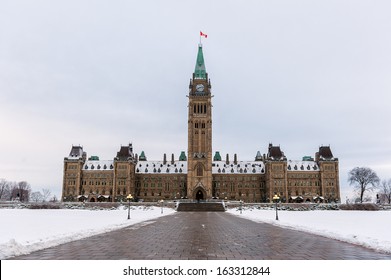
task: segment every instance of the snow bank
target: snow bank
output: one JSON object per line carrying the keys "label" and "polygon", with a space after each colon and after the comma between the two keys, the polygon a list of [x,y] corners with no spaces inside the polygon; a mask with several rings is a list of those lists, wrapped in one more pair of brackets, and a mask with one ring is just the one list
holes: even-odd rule
{"label": "snow bank", "polygon": [[[115,210],[99,210],[43,209],[39,210],[21,209],[0,209],[0,259],[4,259],[69,242],[132,225],[142,226],[149,223],[153,223],[155,218],[176,212],[170,208],[165,208],[162,215],[160,207],[132,207],[131,220],[127,220],[127,210],[123,208]],[[356,244],[375,249],[382,252],[391,253],[391,211],[278,211],[279,221],[275,221],[275,210],[260,210],[253,208],[245,208],[240,215],[239,209],[228,209],[229,213],[258,222],[264,222],[287,228],[313,233],[331,238]]]}
{"label": "snow bank", "polygon": [[21,209],[0,209],[0,224],[2,225],[0,229],[0,259],[4,259],[19,255],[30,253],[37,250],[43,249],[98,234],[107,232],[118,229],[138,223],[151,223],[146,221],[165,215],[171,214],[175,212],[173,209],[165,208],[162,215],[160,207],[141,207],[131,207],[131,219],[127,219],[128,210],[124,208],[113,210],[97,210],[43,209],[39,210]]}
{"label": "snow bank", "polygon": [[278,211],[279,221],[276,220],[276,214],[275,210],[269,210],[250,208],[244,208],[241,215],[238,208],[228,209],[229,213],[254,221],[268,223],[282,227],[303,231],[363,246],[387,253],[391,253],[391,211],[323,211],[319,210],[311,211]]}

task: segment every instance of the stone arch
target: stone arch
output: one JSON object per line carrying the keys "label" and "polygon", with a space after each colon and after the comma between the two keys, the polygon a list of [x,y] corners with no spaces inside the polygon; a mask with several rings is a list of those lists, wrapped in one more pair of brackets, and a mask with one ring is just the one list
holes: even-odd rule
{"label": "stone arch", "polygon": [[192,195],[193,199],[198,200],[196,201],[205,200],[207,197],[207,193],[204,187],[200,182],[194,190]]}
{"label": "stone arch", "polygon": [[202,163],[198,163],[195,167],[195,170],[194,170],[197,177],[202,177],[204,174],[204,165]]}

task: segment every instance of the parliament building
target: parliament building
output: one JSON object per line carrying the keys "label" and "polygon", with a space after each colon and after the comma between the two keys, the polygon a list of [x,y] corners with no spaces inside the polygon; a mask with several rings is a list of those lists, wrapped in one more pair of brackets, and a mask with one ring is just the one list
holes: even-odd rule
{"label": "parliament building", "polygon": [[72,146],[69,156],[64,158],[62,201],[114,202],[119,201],[126,201],[126,197],[131,194],[135,200],[151,201],[184,199],[195,200],[210,200],[214,199],[239,200],[246,202],[271,202],[274,195],[278,195],[282,202],[340,202],[339,171],[338,158],[335,158],[329,146],[322,146],[314,153],[314,157],[306,156],[299,160],[288,160],[280,146],[269,144],[267,150],[262,153],[258,150],[253,160],[239,161],[236,154],[232,157],[220,155],[219,151],[212,151],[212,104],[211,83],[206,71],[202,45],[199,43],[196,64],[187,95],[188,99],[188,148],[178,156],[164,154],[162,160],[148,160],[143,150],[139,155],[134,153],[132,144],[121,146],[114,159],[102,160],[96,156],[88,157],[82,146]]}

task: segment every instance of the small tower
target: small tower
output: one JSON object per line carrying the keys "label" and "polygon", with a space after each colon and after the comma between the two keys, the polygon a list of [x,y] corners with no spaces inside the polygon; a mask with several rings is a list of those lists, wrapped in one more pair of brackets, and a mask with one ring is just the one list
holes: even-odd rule
{"label": "small tower", "polygon": [[132,143],[127,146],[121,146],[119,152],[118,150],[117,155],[114,159],[114,177],[113,194],[115,194],[115,200],[119,201],[126,200],[126,195],[132,194],[135,198],[135,172],[136,158],[133,152]]}
{"label": "small tower", "polygon": [[82,168],[86,160],[87,156],[86,152],[83,151],[83,147],[79,146],[72,146],[69,156],[64,158],[63,183],[62,197],[61,200],[64,201],[76,201],[78,195],[83,194],[82,184]]}

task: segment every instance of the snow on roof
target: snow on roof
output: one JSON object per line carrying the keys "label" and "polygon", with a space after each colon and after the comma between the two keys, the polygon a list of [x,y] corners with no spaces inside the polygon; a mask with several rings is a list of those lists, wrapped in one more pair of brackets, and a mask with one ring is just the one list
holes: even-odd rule
{"label": "snow on roof", "polygon": [[136,173],[139,174],[187,174],[187,161],[174,161],[174,164],[170,161],[166,161],[165,165],[163,161],[139,161],[136,165]]}
{"label": "snow on roof", "polygon": [[289,160],[287,166],[288,171],[319,171],[319,167],[317,163],[314,161],[295,161]]}
{"label": "snow on roof", "polygon": [[[212,174],[265,174],[265,166],[263,161],[238,161],[236,164],[232,162],[228,164],[224,161],[213,161],[212,166]],[[136,174],[187,174],[187,161],[174,161],[174,163],[167,161],[164,165],[164,161],[139,161],[136,165]],[[83,171],[102,171],[106,170],[109,171],[114,169],[114,164],[113,160],[87,160],[83,167]],[[289,160],[287,166],[287,171],[319,171],[319,165],[314,161],[299,161]]]}
{"label": "snow on roof", "polygon": [[214,161],[212,165],[212,174],[264,174],[265,172],[265,167],[263,162],[261,161],[239,161],[235,164],[236,163],[231,162],[228,164],[224,161]]}
{"label": "snow on roof", "polygon": [[113,160],[87,160],[83,166],[83,170],[94,171],[103,171],[107,170],[109,171],[114,169],[114,165]]}
{"label": "snow on roof", "polygon": [[71,155],[66,158],[68,160],[78,160],[82,158],[83,157],[75,155]]}
{"label": "snow on roof", "polygon": [[[233,162],[228,164],[224,161],[214,161],[212,165],[212,174],[265,174],[265,167],[263,162],[259,161],[240,161],[235,164]],[[164,165],[164,161],[139,161],[136,165],[136,170],[135,170],[137,174],[187,174],[187,161],[174,161],[174,163],[167,161]],[[102,160],[97,161],[93,160],[94,161],[86,161],[83,167],[83,170],[98,171],[105,170],[109,170],[113,169],[113,161],[107,160],[106,161]]]}
{"label": "snow on roof", "polygon": [[72,146],[72,148],[69,155],[67,159],[70,160],[77,160],[81,158],[82,158],[83,154],[83,148],[80,146]]}

